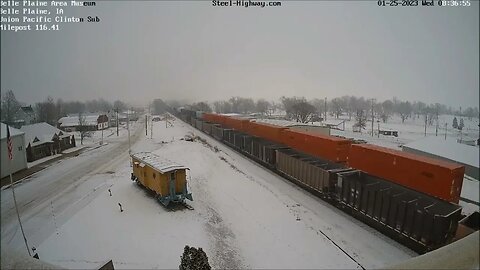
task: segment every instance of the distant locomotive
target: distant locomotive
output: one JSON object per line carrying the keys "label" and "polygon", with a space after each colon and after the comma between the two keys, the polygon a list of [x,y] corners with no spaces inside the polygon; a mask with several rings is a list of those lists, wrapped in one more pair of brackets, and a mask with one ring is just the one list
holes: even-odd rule
{"label": "distant locomotive", "polygon": [[[455,235],[461,215],[461,206],[450,202],[458,203],[464,168],[459,165],[441,162],[431,159],[420,158],[400,152],[363,144],[358,146],[348,140],[335,137],[290,130],[288,128],[255,122],[249,119],[199,112],[183,109],[178,116],[184,121],[323,199],[395,240],[420,253],[424,253],[449,243]],[[360,151],[372,151],[367,155],[359,155]]]}
{"label": "distant locomotive", "polygon": [[187,199],[193,201],[192,195],[187,188],[187,167],[183,166],[162,158],[150,152],[140,152],[131,155],[133,167],[133,171],[131,175],[132,180],[152,191],[156,193],[156,197],[163,205],[167,206],[172,202],[178,202],[183,203]]}

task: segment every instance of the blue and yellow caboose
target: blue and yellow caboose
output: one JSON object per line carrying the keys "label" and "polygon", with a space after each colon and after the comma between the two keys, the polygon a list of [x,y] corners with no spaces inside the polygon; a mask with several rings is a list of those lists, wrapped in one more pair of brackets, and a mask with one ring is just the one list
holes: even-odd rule
{"label": "blue and yellow caboose", "polygon": [[150,152],[140,152],[131,155],[133,167],[133,171],[131,175],[131,179],[156,193],[156,197],[162,204],[166,206],[171,202],[183,202],[187,199],[193,201],[192,195],[187,188],[187,167],[183,166],[169,160],[163,159],[159,156]]}

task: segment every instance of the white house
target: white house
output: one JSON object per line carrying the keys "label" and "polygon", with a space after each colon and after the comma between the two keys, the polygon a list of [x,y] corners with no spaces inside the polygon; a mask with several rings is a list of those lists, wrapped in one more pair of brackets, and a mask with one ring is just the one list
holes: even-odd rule
{"label": "white house", "polygon": [[58,120],[58,127],[63,130],[68,132],[75,131],[80,131],[81,128],[85,131],[92,131],[105,129],[109,127],[109,122],[107,114],[86,114],[82,116],[84,118],[84,122],[80,123],[78,115],[71,115],[63,117]]}
{"label": "white house", "polygon": [[17,129],[9,127],[11,136],[13,149],[12,148],[13,156],[13,160],[10,161],[8,157],[7,144],[7,127],[4,123],[0,123],[1,127],[0,131],[0,135],[1,141],[0,140],[1,148],[1,178],[8,176],[10,172],[13,173],[27,168],[27,163],[25,145],[24,147],[25,142],[24,133]]}
{"label": "white house", "polygon": [[64,150],[75,146],[75,140],[73,135],[52,126],[45,122],[22,126],[21,131],[25,132],[25,144],[27,159],[28,163],[47,156],[51,156],[53,154],[60,153]]}
{"label": "white house", "polygon": [[15,117],[15,124],[19,127],[23,126],[24,125],[28,125],[32,124],[36,122],[36,115],[31,105],[30,106],[26,106],[20,107],[20,109],[16,112]]}

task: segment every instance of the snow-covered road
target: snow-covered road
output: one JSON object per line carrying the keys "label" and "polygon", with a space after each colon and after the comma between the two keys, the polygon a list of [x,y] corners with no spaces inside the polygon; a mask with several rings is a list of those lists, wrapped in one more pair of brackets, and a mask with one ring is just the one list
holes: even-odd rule
{"label": "snow-covered road", "polygon": [[[15,185],[15,191],[19,210],[24,228],[29,237],[29,246],[38,246],[49,234],[54,232],[56,227],[60,226],[80,209],[83,204],[87,203],[102,190],[106,189],[105,182],[94,175],[107,173],[117,167],[119,163],[128,159],[128,142],[124,136],[121,140],[117,139],[113,142],[91,150],[74,157],[61,160],[50,167],[26,178],[20,183]],[[26,250],[21,235],[13,202],[11,188],[1,190],[1,240],[2,246],[15,249]],[[142,132],[142,126],[139,122],[135,127],[137,127],[131,138],[133,142],[139,139]],[[52,215],[56,215],[54,225],[52,221]]]}

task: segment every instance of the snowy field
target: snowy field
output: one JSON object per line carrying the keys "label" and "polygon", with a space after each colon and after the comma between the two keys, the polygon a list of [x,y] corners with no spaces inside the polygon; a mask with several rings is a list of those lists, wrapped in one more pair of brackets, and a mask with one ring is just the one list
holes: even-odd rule
{"label": "snowy field", "polygon": [[[42,218],[37,221],[30,219],[25,232],[33,239],[37,239],[35,245],[41,258],[47,262],[68,268],[96,268],[106,260],[113,259],[116,268],[178,268],[183,247],[189,245],[204,248],[214,268],[284,268],[291,269],[308,268],[349,269],[376,268],[402,261],[415,255],[413,252],[258,165],[180,121],[176,120],[173,127],[165,128],[164,121],[154,123],[153,139],[144,135],[133,147],[133,151],[152,151],[190,168],[190,186],[194,199],[190,204],[195,210],[167,211],[145,190],[130,180],[131,169],[127,155],[109,168],[91,175],[74,193],[75,202],[66,209],[55,211],[45,211]],[[206,144],[200,141],[190,142],[181,139],[191,132],[206,139]],[[20,193],[22,188],[34,188],[37,183],[32,181],[17,188]],[[21,251],[21,238],[16,235],[17,249]],[[123,204],[124,212],[119,211],[118,203]],[[61,202],[52,201],[52,208],[57,209],[56,204]],[[51,228],[42,230],[42,226]],[[108,189],[113,193],[110,197]]]}
{"label": "snowy field", "polygon": [[[147,191],[130,180],[131,171],[125,128],[117,138],[115,127],[104,133],[105,146],[92,148],[77,157],[58,162],[16,187],[17,197],[25,206],[21,207],[22,218],[30,246],[35,246],[41,260],[67,268],[95,269],[111,258],[117,268],[127,269],[136,268],[178,268],[184,245],[201,247],[205,250],[213,267],[218,268],[346,269],[379,268],[412,258],[415,253],[319,199],[179,120],[175,120],[173,127],[165,128],[165,121],[153,122],[153,137],[149,126],[147,136],[141,122],[131,125],[132,152],[151,151],[190,168],[190,189],[195,201],[189,203],[195,210],[181,209],[169,212]],[[25,253],[23,241],[13,214],[11,190],[2,190],[2,245]],[[400,138],[406,134],[406,141],[424,137],[420,128],[415,132],[407,132],[409,125],[400,130]],[[372,141],[398,148],[395,138],[381,136]],[[85,142],[89,146],[99,145],[99,131]],[[347,125],[344,137],[362,136],[372,139],[371,135],[350,132]],[[193,134],[203,138],[192,142],[183,140],[184,136]],[[54,187],[54,179],[63,179],[67,182],[64,186]],[[479,210],[477,205],[463,204],[470,211]],[[468,192],[478,197],[478,191],[469,187]],[[48,200],[36,194],[48,193]],[[122,204],[124,211],[120,213],[118,203]],[[5,222],[5,216],[11,217]]]}
{"label": "snowy field", "polygon": [[[349,122],[347,117],[343,117],[345,121],[345,131],[337,130],[332,129],[331,134],[358,139],[362,139],[370,143],[399,150],[402,145],[430,136],[438,136],[444,138],[446,132],[447,138],[461,139],[466,140],[471,139],[471,140],[479,138],[479,122],[478,118],[472,118],[470,121],[468,118],[464,118],[465,127],[463,128],[462,132],[452,128],[453,116],[449,115],[440,115],[438,129],[437,129],[435,124],[430,126],[428,124],[425,137],[425,129],[424,120],[421,115],[420,118],[407,118],[403,124],[399,117],[395,116],[391,118],[385,123],[381,122],[379,123],[375,122],[373,127],[374,131],[374,137],[371,133],[371,121],[367,122],[366,130],[363,130],[362,133],[353,132],[354,118]],[[398,131],[398,137],[379,135],[377,134],[378,126],[379,124],[380,130],[394,130]],[[445,129],[445,122],[447,125],[447,129]],[[335,119],[331,118],[332,122]]]}

